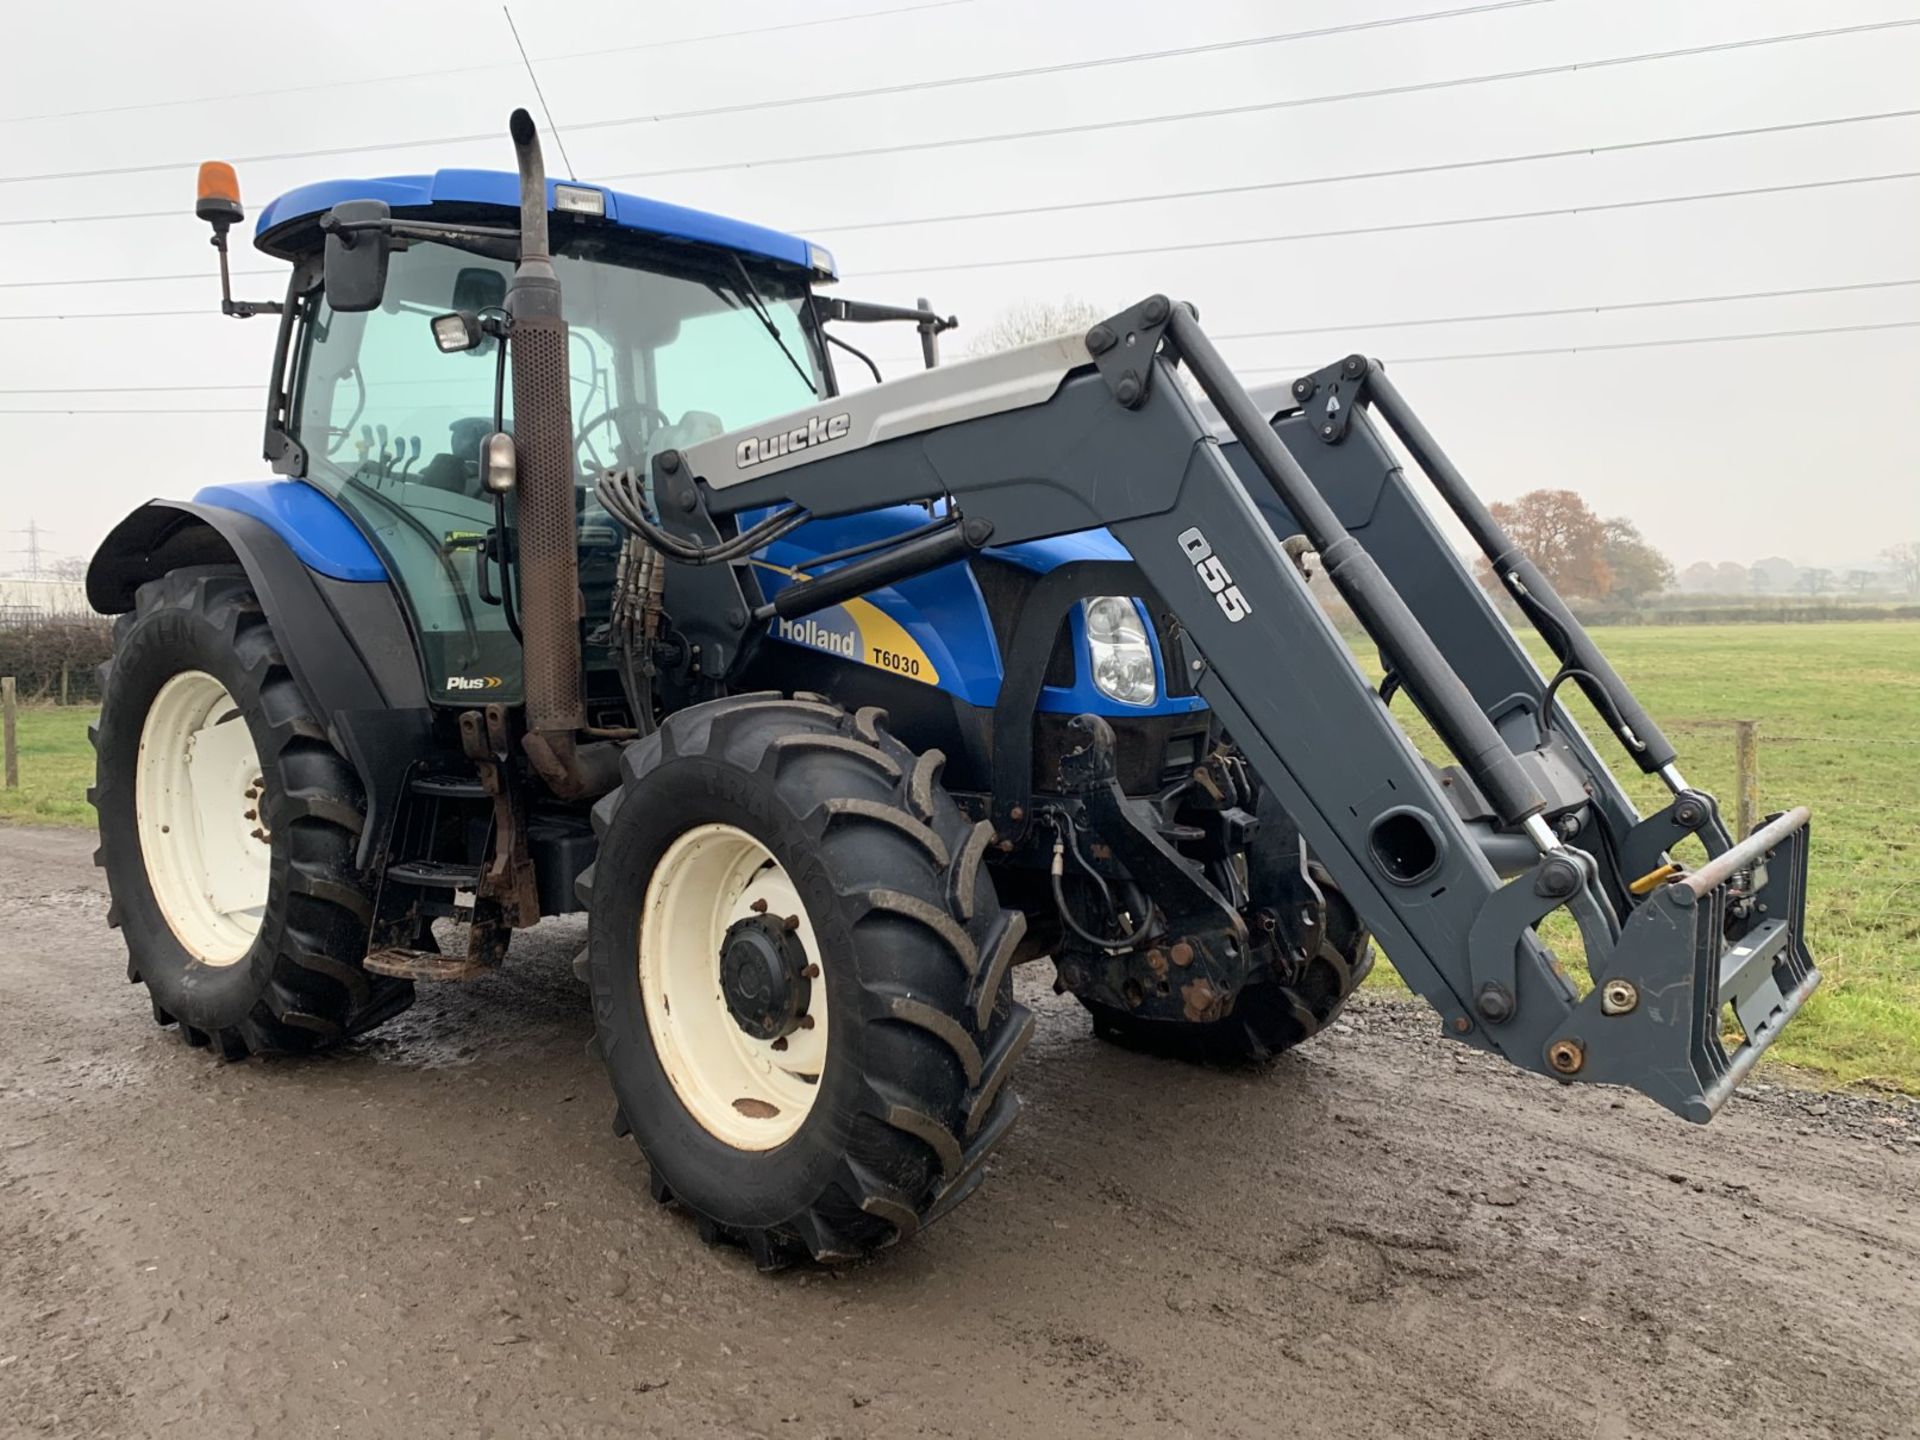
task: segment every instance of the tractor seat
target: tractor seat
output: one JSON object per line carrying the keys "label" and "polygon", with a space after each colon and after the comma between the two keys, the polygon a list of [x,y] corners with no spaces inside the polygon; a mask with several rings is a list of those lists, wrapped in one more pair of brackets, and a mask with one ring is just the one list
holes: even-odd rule
{"label": "tractor seat", "polygon": [[482,443],[492,427],[491,418],[483,417],[463,417],[449,424],[450,438],[448,450],[438,454],[414,476],[415,482],[452,492],[476,497],[480,495],[479,462]]}

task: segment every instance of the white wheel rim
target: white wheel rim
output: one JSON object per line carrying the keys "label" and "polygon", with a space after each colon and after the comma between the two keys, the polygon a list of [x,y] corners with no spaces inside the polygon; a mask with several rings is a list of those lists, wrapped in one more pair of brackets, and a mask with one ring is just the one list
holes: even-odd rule
{"label": "white wheel rim", "polygon": [[230,966],[246,956],[259,931],[269,890],[270,835],[259,813],[264,788],[263,771],[246,721],[223,684],[203,671],[184,671],[169,679],[154,698],[141,733],[135,775],[136,827],[151,889],[174,936],[198,961],[213,966]]}
{"label": "white wheel rim", "polygon": [[813,966],[823,965],[812,922],[791,879],[766,847],[744,830],[713,822],[687,830],[671,844],[655,869],[643,905],[638,941],[639,980],[652,1042],[677,1096],[703,1128],[734,1149],[762,1151],[783,1143],[796,1133],[815,1104],[828,1047],[828,1009],[825,973],[812,977],[802,1027],[780,1040],[761,1040],[743,1031],[730,1012],[721,984],[720,958],[729,927],[757,914],[797,918],[795,933]]}

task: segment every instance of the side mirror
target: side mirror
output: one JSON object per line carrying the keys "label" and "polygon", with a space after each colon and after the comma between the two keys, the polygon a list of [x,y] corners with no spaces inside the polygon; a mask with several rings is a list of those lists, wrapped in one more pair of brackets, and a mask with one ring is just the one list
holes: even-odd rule
{"label": "side mirror", "polygon": [[384,295],[391,241],[381,227],[390,219],[390,207],[383,201],[352,201],[339,203],[330,212],[325,244],[323,278],[326,298],[331,310],[342,313],[366,312],[378,308]]}

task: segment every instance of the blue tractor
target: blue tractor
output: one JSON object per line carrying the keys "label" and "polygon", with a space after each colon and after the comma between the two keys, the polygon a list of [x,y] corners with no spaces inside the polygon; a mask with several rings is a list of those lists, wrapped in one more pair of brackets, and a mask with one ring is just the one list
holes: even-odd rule
{"label": "blue tractor", "polygon": [[[1209,1060],[1260,1061],[1325,1027],[1369,968],[1369,918],[1458,1035],[1551,1074],[1635,1083],[1681,1111],[1711,1110],[1742,1068],[1697,1021],[1622,1021],[1606,1047],[1531,925],[1564,904],[1596,944],[1626,947],[1646,874],[1676,889],[1666,845],[1688,834],[1734,854],[1709,798],[1683,786],[1659,735],[1536,573],[1513,563],[1567,646],[1566,666],[1668,774],[1676,804],[1643,823],[1529,668],[1483,663],[1462,684],[1351,538],[1404,482],[1375,476],[1369,505],[1319,501],[1286,447],[1313,443],[1253,412],[1183,310],[1157,297],[1091,332],[939,367],[936,312],[828,298],[834,259],[804,239],[583,183],[546,181],[531,121],[514,115],[517,174],[465,170],[304,186],[265,207],[255,243],[293,268],[279,302],[222,301],[227,314],[278,316],[263,447],[276,479],[224,482],[128,515],[91,562],[89,598],[118,621],[98,732],[96,803],[113,912],[157,1021],[228,1058],[306,1051],[364,1032],[408,1006],[417,983],[485,977],[503,962],[512,930],[584,908],[598,1050],[656,1191],[767,1265],[870,1254],[968,1195],[1019,1108],[1006,1080],[1032,1029],[1010,971],[1043,957],[1110,1038]],[[1463,759],[1445,773],[1418,760],[1306,591],[1302,550],[1317,549],[1407,690]],[[1766,848],[1789,901],[1740,995],[1755,1054],[1817,979],[1796,929],[1802,825]],[[1385,382],[1352,361],[1301,382],[1287,414],[1377,470],[1363,410]],[[919,330],[928,370],[843,397],[830,326],[890,320]],[[198,205],[221,256],[241,212],[231,169],[206,166]],[[1476,619],[1487,606],[1455,560],[1426,603]],[[1527,894],[1470,953],[1468,918],[1519,877]],[[1211,423],[1162,373],[1178,358],[1220,408]],[[1626,968],[1607,978],[1609,1016],[1641,1010]],[[1743,864],[1711,892],[1748,900],[1767,867]],[[1688,1084],[1644,1054],[1655,1043],[1687,1047]],[[1718,953],[1752,929],[1736,917],[1700,943]]]}

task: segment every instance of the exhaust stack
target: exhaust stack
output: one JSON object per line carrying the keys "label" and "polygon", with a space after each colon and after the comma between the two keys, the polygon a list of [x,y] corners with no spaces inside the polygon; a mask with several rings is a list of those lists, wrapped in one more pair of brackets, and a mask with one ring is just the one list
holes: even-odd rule
{"label": "exhaust stack", "polygon": [[536,128],[526,109],[516,109],[509,120],[520,180],[521,255],[504,303],[511,318],[509,349],[513,384],[514,438],[519,470],[519,568],[521,593],[527,730],[523,745],[534,769],[556,793],[568,798],[589,793],[576,745],[577,734],[585,726],[580,633],[580,602],[574,487],[574,439],[571,425],[568,327],[561,309],[561,288],[550,257],[546,176]]}

